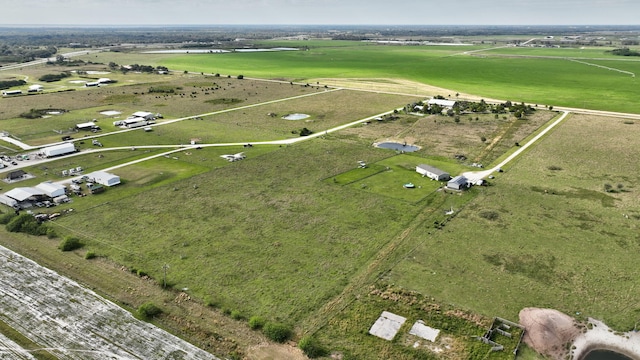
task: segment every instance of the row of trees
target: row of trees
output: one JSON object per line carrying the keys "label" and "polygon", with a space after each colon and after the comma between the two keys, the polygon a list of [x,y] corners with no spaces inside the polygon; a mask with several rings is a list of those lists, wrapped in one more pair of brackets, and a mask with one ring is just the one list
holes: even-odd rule
{"label": "row of trees", "polygon": [[[438,104],[431,104],[420,102],[409,104],[404,108],[409,112],[413,112],[418,111],[427,114],[442,114],[446,111],[446,115],[450,116],[454,116],[471,113],[489,113],[500,114],[512,112],[517,119],[535,112],[535,108],[522,102],[520,104],[509,101],[497,104],[490,104],[481,99],[479,102],[465,101],[456,101],[452,108],[448,109]],[[434,97],[437,99],[443,99],[443,97]],[[550,110],[553,108],[549,106]]]}

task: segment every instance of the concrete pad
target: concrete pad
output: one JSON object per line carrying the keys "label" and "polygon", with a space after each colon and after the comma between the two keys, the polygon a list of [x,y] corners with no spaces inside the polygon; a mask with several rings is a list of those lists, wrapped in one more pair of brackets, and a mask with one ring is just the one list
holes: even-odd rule
{"label": "concrete pad", "polygon": [[412,327],[408,334],[414,335],[429,341],[434,342],[439,334],[440,330],[439,329],[435,329],[425,325],[425,324],[422,320],[418,320]]}
{"label": "concrete pad", "polygon": [[383,311],[381,315],[372,326],[369,332],[370,334],[381,338],[387,340],[392,340],[406,320],[406,318],[386,311]]}
{"label": "concrete pad", "polygon": [[106,116],[112,116],[119,115],[122,113],[118,111],[103,111],[99,113]]}

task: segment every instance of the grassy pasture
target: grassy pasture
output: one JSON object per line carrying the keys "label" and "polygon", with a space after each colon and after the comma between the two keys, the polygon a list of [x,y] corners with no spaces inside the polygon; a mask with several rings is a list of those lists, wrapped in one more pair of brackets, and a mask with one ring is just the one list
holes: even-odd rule
{"label": "grassy pasture", "polygon": [[[322,47],[323,43],[314,48],[314,43],[309,41],[310,51],[263,53],[237,53],[218,55],[196,55],[167,57],[161,61],[163,65],[173,68],[207,72],[242,73],[246,76],[269,78],[314,79],[343,77],[354,78],[399,78],[413,80],[461,92],[515,101],[627,112],[638,112],[633,92],[636,86],[635,78],[626,75],[557,58],[542,59],[530,58],[510,58],[467,56],[460,53],[481,47],[460,48],[456,47],[421,47],[357,46]],[[625,67],[636,73],[640,73],[640,62],[627,61]],[[603,94],[602,88],[608,89],[607,94]],[[522,54],[526,54],[526,49],[522,49]]]}
{"label": "grassy pasture", "polygon": [[[141,134],[143,130],[103,137],[100,141],[106,146],[116,146],[170,144],[187,144],[191,138],[198,138],[203,143],[250,142],[274,140],[299,137],[299,130],[305,127],[314,132],[320,132],[353,121],[392,109],[419,99],[399,95],[377,94],[355,91],[342,90],[328,92],[322,91],[313,96],[295,99],[248,108],[241,108],[244,104],[234,105],[229,109],[238,108],[237,110],[204,116],[154,128],[153,133]],[[311,116],[306,119],[297,121],[285,120],[281,117],[291,113],[304,113]],[[270,112],[277,116],[269,116]]]}
{"label": "grassy pasture", "polygon": [[[223,306],[239,310],[248,315],[262,315],[293,323],[303,318],[342,288],[356,270],[363,266],[392,235],[400,230],[411,214],[410,205],[373,194],[324,183],[320,180],[353,166],[353,161],[347,159],[364,157],[376,159],[381,153],[370,147],[343,141],[320,140],[287,147],[257,158],[251,158],[184,180],[119,199],[106,201],[99,207],[100,217],[95,217],[93,212],[78,212],[57,222],[68,229],[80,229],[94,250],[128,266],[141,269],[159,280],[164,262],[170,264],[169,281],[177,288],[188,287],[196,297],[214,296]],[[299,159],[312,159],[314,167]],[[91,226],[84,225],[90,218]]]}
{"label": "grassy pasture", "polygon": [[[104,133],[118,129],[112,123],[116,120],[125,118],[134,112],[142,110],[161,113],[167,118],[175,118],[200,114],[306,94],[321,93],[326,89],[278,83],[231,79],[189,74],[185,75],[148,75],[134,74],[130,79],[128,75],[120,75],[125,79],[113,86],[85,89],[81,91],[50,93],[40,94],[36,96],[23,96],[0,99],[3,106],[0,111],[0,128],[30,144],[37,145],[60,141],[60,134],[53,131],[70,131],[76,124],[97,119]],[[19,114],[35,109],[50,109],[65,109],[69,112],[40,119],[28,119],[18,118]],[[170,94],[160,93],[148,93],[150,87],[170,87],[176,91]],[[115,116],[105,116],[98,113],[105,110],[117,110],[123,114]],[[239,103],[230,105],[223,102],[217,102],[218,99],[238,99]],[[122,140],[123,145],[133,144]],[[309,109],[319,113],[321,109]],[[80,133],[78,135],[72,134],[76,138],[84,134]],[[378,101],[377,106],[385,103]],[[327,107],[326,103],[318,102]],[[361,101],[367,101],[365,96]]]}
{"label": "grassy pasture", "polygon": [[[636,189],[639,180],[632,161],[612,160],[620,156],[632,158],[638,155],[634,147],[629,147],[640,131],[636,124],[627,124],[622,120],[574,116],[521,159],[491,187],[485,188],[476,199],[472,200],[446,228],[429,234],[415,232],[411,241],[422,244],[393,269],[389,277],[392,282],[487,316],[501,315],[515,319],[520,309],[531,305],[555,308],[578,317],[589,316],[602,319],[618,329],[631,329],[638,319],[640,308],[634,288],[636,262],[635,255],[639,246],[637,230],[640,213],[636,207],[639,199]],[[613,192],[604,192],[604,183],[613,183]]]}

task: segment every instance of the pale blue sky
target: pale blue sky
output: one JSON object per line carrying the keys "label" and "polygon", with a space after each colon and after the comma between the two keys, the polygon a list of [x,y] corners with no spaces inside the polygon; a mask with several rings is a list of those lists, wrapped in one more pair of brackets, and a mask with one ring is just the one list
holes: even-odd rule
{"label": "pale blue sky", "polygon": [[640,21],[640,1],[636,0],[406,0],[90,0],[0,0],[0,25],[22,24],[91,25],[167,25],[190,24],[218,25],[235,24],[357,24],[465,25],[638,25]]}

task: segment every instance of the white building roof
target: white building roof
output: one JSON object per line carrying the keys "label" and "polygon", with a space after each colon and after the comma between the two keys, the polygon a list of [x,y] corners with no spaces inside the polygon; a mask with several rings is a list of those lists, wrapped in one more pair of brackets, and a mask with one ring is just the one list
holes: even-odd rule
{"label": "white building roof", "polygon": [[36,85],[32,85],[27,89],[32,90],[36,90],[43,89],[43,86],[42,85],[34,84]]}
{"label": "white building roof", "polygon": [[5,195],[18,201],[21,202],[26,200],[33,196],[40,195],[44,195],[44,193],[41,189],[26,187],[18,187],[20,188],[15,188],[5,193]]}
{"label": "white building roof", "polygon": [[66,194],[65,193],[65,186],[50,182],[44,182],[37,185],[36,184],[36,189],[43,191],[47,196],[54,197],[62,195]]}
{"label": "white building roof", "polygon": [[115,185],[120,184],[120,177],[114,174],[109,173],[104,171],[97,171],[88,175],[89,178],[94,180],[96,183],[101,184],[107,186],[111,186]]}
{"label": "white building roof", "polygon": [[451,100],[439,99],[430,99],[428,102],[429,105],[438,105],[444,107],[452,107],[455,105],[456,101]]}
{"label": "white building roof", "polygon": [[77,128],[89,128],[95,126],[95,123],[93,122],[88,122],[84,123],[81,123],[76,125]]}
{"label": "white building roof", "polygon": [[132,114],[132,117],[140,117],[144,118],[148,116],[152,116],[154,114],[150,112],[140,111],[139,111]]}

